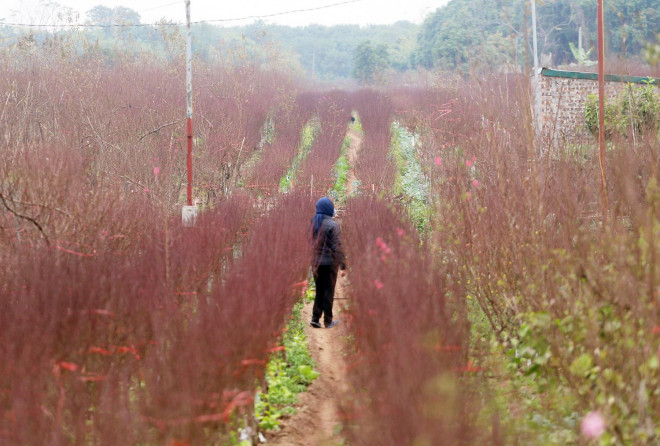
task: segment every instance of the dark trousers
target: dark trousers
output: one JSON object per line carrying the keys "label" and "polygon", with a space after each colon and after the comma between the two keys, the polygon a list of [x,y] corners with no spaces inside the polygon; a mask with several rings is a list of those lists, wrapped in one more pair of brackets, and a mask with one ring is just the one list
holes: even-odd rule
{"label": "dark trousers", "polygon": [[327,325],[332,322],[333,318],[332,307],[333,309],[334,294],[338,271],[338,266],[332,265],[319,265],[314,272],[314,278],[316,286],[316,292],[313,309],[312,321],[319,322],[322,314],[324,318],[324,324]]}

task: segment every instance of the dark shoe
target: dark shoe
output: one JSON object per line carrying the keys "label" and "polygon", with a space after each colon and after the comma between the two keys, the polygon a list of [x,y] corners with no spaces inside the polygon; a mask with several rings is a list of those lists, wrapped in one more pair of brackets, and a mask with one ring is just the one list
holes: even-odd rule
{"label": "dark shoe", "polygon": [[326,323],[325,328],[328,328],[326,329],[332,328],[338,325],[339,323],[339,321],[335,320],[330,323],[331,324],[327,324]]}
{"label": "dark shoe", "polygon": [[311,321],[310,325],[315,328],[321,328],[321,326],[320,322],[316,321]]}

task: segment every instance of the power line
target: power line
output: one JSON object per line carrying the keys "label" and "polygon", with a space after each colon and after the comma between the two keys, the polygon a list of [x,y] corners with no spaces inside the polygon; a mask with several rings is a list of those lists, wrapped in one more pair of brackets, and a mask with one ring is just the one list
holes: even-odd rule
{"label": "power line", "polygon": [[191,22],[195,24],[203,23],[220,22],[239,21],[251,19],[256,19],[267,18],[289,14],[293,13],[314,11],[319,10],[326,9],[334,7],[348,4],[357,3],[364,0],[347,0],[340,2],[316,7],[292,10],[288,11],[269,14],[263,15],[259,15],[247,16],[239,18],[221,19],[215,19],[199,21]]}
{"label": "power line", "polygon": [[115,28],[138,27],[159,26],[163,25],[170,26],[182,26],[182,23],[163,23],[145,24],[141,23],[137,24],[57,24],[53,25],[45,24],[31,24],[7,22],[0,22],[0,26],[17,27],[40,28],[78,28],[76,27],[85,28]]}
{"label": "power line", "polygon": [[[73,28],[77,27],[86,28],[120,28],[141,27],[166,26],[182,26],[185,24],[178,22],[152,23],[135,23],[131,24],[127,23],[107,24],[70,24],[72,23],[51,25],[43,24],[34,24],[7,22],[0,21],[0,26],[22,27],[41,28]],[[202,20],[191,22],[193,24],[214,23],[240,21],[252,19],[261,19],[297,13],[316,11],[359,2],[364,0],[346,0],[341,2],[309,8],[298,9],[268,14],[222,19],[214,19]],[[151,9],[156,9],[167,6],[171,6],[175,3]]]}

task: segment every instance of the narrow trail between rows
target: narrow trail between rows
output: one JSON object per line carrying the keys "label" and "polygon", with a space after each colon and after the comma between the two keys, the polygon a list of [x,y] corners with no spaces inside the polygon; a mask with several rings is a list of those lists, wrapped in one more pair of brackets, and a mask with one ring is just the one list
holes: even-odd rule
{"label": "narrow trail between rows", "polygon": [[[348,304],[348,278],[340,274],[337,283],[333,311],[334,319],[341,321],[337,327],[330,329],[314,329],[307,323],[305,330],[309,351],[316,364],[316,370],[321,374],[309,387],[307,391],[298,395],[297,413],[283,422],[282,429],[270,437],[267,444],[282,446],[335,446],[342,443],[342,422],[339,411],[342,400],[350,396],[348,392],[345,352],[348,347],[347,341],[349,334],[345,311]],[[347,133],[351,141],[346,155],[351,169],[347,176],[347,194],[351,195],[354,191],[356,178],[353,171],[362,142],[362,135],[351,127]],[[313,302],[304,304],[303,321],[311,321]]]}

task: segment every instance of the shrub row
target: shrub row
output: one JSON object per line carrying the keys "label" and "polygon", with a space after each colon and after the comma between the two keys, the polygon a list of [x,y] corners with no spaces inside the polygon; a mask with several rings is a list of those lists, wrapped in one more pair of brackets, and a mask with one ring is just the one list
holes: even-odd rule
{"label": "shrub row", "polygon": [[[658,246],[655,242],[658,218],[657,135],[640,135],[635,144],[618,139],[607,154],[606,173],[610,207],[603,215],[600,191],[600,169],[595,148],[584,152],[568,146],[552,152],[540,150],[532,136],[528,107],[511,105],[528,103],[523,93],[519,98],[493,93],[506,90],[506,85],[492,82],[489,87],[461,94],[452,112],[453,119],[441,122],[439,131],[432,131],[436,139],[433,156],[442,157],[442,164],[433,167],[436,198],[435,243],[448,259],[456,262],[460,280],[480,306],[472,318],[490,325],[490,330],[480,331],[475,353],[499,376],[508,376],[503,382],[492,382],[492,386],[507,397],[492,399],[504,420],[508,437],[527,443],[563,444],[578,441],[580,419],[593,412],[605,421],[604,443],[652,444],[658,437],[659,361],[657,266]],[[465,138],[448,142],[448,133],[464,132],[459,129],[476,129]]]}
{"label": "shrub row", "polygon": [[401,207],[373,198],[357,197],[347,202],[343,227],[351,268],[349,295],[351,300],[350,324],[354,337],[354,350],[348,357],[350,383],[355,393],[344,408],[347,419],[347,434],[352,444],[434,444],[440,439],[447,443],[465,444],[470,441],[471,423],[468,386],[473,367],[466,362],[467,322],[462,288],[453,278],[457,274],[446,265],[437,263],[430,251],[419,246],[419,237]]}

